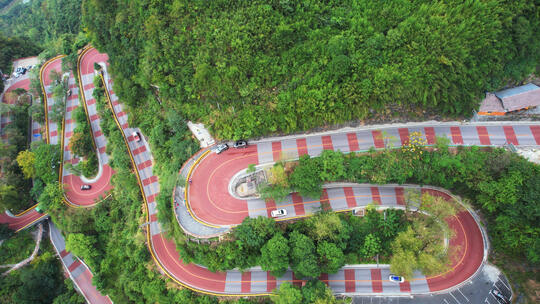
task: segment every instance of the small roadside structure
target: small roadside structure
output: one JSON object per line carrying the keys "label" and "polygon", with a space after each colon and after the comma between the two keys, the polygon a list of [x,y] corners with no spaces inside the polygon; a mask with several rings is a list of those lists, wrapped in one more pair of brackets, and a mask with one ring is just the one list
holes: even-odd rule
{"label": "small roadside structure", "polygon": [[201,122],[197,124],[190,121],[186,124],[190,130],[200,143],[201,148],[204,148],[215,144],[215,141],[208,131]]}
{"label": "small roadside structure", "polygon": [[486,93],[486,97],[482,102],[478,114],[482,116],[502,116],[516,111],[525,110],[539,106],[540,106],[540,88],[534,84],[528,83],[529,84],[492,93]]}

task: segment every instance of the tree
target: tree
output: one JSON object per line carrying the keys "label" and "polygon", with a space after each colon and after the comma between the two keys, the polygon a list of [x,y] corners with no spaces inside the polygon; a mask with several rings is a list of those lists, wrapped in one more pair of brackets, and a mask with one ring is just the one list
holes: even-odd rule
{"label": "tree", "polygon": [[65,102],[61,99],[57,99],[59,100],[55,100],[54,104],[51,107],[51,109],[48,114],[48,119],[53,122],[60,124],[64,118],[65,110]]}
{"label": "tree", "polygon": [[289,246],[291,250],[290,258],[292,268],[296,275],[300,277],[308,277],[315,278],[319,276],[321,272],[321,270],[318,265],[314,242],[307,236],[297,231],[293,231],[289,236]]}
{"label": "tree", "polygon": [[335,273],[345,264],[344,261],[345,258],[342,250],[337,246],[333,243],[323,241],[317,244],[317,253],[319,257],[319,264],[321,268],[321,272],[326,273],[331,273],[329,274]]}
{"label": "tree", "polygon": [[340,245],[340,247],[344,248],[349,237],[350,233],[350,228],[347,222],[343,221],[337,213],[331,212],[320,212],[304,221],[306,226],[305,232],[313,239],[319,242],[324,240],[328,240]]}
{"label": "tree", "polygon": [[81,233],[69,233],[66,238],[66,250],[83,259],[88,265],[92,269],[96,269],[97,265],[96,262],[96,258],[100,255],[96,248],[97,239],[93,236],[86,235]]}
{"label": "tree", "polygon": [[273,303],[278,304],[295,304],[304,302],[303,301],[302,291],[295,287],[289,282],[285,282],[280,285],[279,289],[274,291],[274,294],[270,296]]}
{"label": "tree", "polygon": [[60,187],[60,184],[56,181],[46,185],[44,189],[39,198],[39,209],[46,211],[55,211],[63,207],[64,192],[63,187]]}
{"label": "tree", "polygon": [[320,176],[320,167],[317,159],[310,159],[309,155],[304,155],[299,159],[299,164],[291,174],[289,178],[289,181],[292,188],[300,193],[301,195],[316,198],[320,197],[322,191],[321,187],[322,183]]}
{"label": "tree", "polygon": [[236,227],[233,233],[236,239],[235,244],[241,249],[243,258],[245,259],[245,264],[242,265],[243,268],[255,265],[261,249],[265,243],[273,237],[277,232],[275,221],[271,218],[264,217],[252,218],[247,217],[243,220],[242,224]]}
{"label": "tree", "polygon": [[72,153],[78,156],[87,158],[93,151],[93,146],[91,140],[90,135],[79,132],[74,132],[72,136],[69,141],[69,145],[68,146]]}
{"label": "tree", "polygon": [[371,258],[373,257],[380,252],[381,249],[380,240],[378,237],[370,233],[366,237],[364,241],[364,245],[362,249],[362,255],[366,258]]}
{"label": "tree", "polygon": [[82,174],[82,168],[76,165],[74,165],[70,162],[64,164],[64,169],[73,174],[77,176],[81,176]]}
{"label": "tree", "polygon": [[345,177],[345,172],[344,159],[343,154],[339,151],[328,150],[324,150],[321,154],[319,158],[320,166],[320,179],[323,181],[338,181]]}
{"label": "tree", "polygon": [[1,212],[18,208],[21,204],[21,202],[18,194],[14,186],[10,185],[7,185],[3,184],[5,185],[0,185],[0,208]]}
{"label": "tree", "polygon": [[233,233],[237,240],[237,243],[242,246],[246,246],[256,248],[258,252],[262,246],[277,233],[277,229],[275,225],[275,221],[271,218],[263,217],[251,218],[247,217],[243,220],[242,224],[236,227]]}
{"label": "tree", "polygon": [[398,250],[393,252],[393,255],[390,262],[390,271],[395,274],[402,276],[407,280],[410,280],[413,276],[414,271],[417,267],[415,253],[410,250]]}
{"label": "tree", "polygon": [[33,152],[35,157],[34,167],[35,171],[35,176],[40,178],[45,184],[48,184],[58,180],[58,171],[60,163],[60,150],[59,145],[53,145],[42,143],[35,148]]}
{"label": "tree", "polygon": [[22,286],[13,293],[13,300],[17,303],[27,304],[36,303],[51,303],[53,299],[63,291],[63,288],[58,288],[58,286],[62,286],[62,277],[60,273],[56,268],[60,266],[55,261],[55,257],[49,252],[47,252],[42,255],[32,267],[26,267],[21,270],[21,278]]}
{"label": "tree", "polygon": [[259,263],[263,270],[270,271],[273,276],[277,277],[281,277],[285,273],[289,266],[289,248],[288,241],[283,235],[278,233],[267,242],[261,249],[261,256],[259,260]]}
{"label": "tree", "polygon": [[35,175],[35,167],[34,169],[35,156],[33,152],[29,151],[21,151],[17,156],[16,160],[26,178],[33,178]]}
{"label": "tree", "polygon": [[289,195],[291,191],[290,188],[286,188],[279,185],[263,184],[258,187],[257,191],[261,199],[266,200],[273,200],[278,204],[282,202]]}
{"label": "tree", "polygon": [[302,293],[304,297],[304,303],[324,304],[328,304],[347,303],[346,301],[339,301],[335,298],[333,293],[331,289],[327,285],[322,282],[318,280],[311,280],[306,283],[306,285],[302,287]]}
{"label": "tree", "polygon": [[0,31],[0,45],[2,45],[2,52],[0,55],[0,69],[5,73],[10,70],[10,67],[13,59],[25,57],[34,55],[38,54],[42,49],[36,45],[35,42],[30,39],[22,38],[22,35],[4,35],[5,31]]}
{"label": "tree", "polygon": [[11,229],[10,229],[8,224],[1,223],[0,226],[0,240],[5,240],[11,237],[14,233],[15,232]]}
{"label": "tree", "polygon": [[42,104],[34,103],[29,107],[28,111],[30,116],[31,116],[32,120],[41,124],[44,124],[45,120],[44,108]]}

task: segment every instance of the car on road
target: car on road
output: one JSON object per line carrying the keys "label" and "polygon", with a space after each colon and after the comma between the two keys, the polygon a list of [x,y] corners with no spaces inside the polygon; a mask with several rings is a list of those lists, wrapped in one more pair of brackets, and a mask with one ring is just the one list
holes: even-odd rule
{"label": "car on road", "polygon": [[247,145],[247,141],[243,140],[240,140],[236,141],[233,147],[238,149],[239,148],[246,148],[248,144]]}
{"label": "car on road", "polygon": [[84,185],[81,185],[81,190],[89,190],[91,189],[91,185],[86,184],[82,184]]}
{"label": "car on road", "polygon": [[216,151],[216,154],[219,154],[229,149],[229,148],[228,144],[225,143],[223,144],[218,145],[215,151]]}
{"label": "car on road", "polygon": [[505,304],[506,304],[510,303],[508,299],[500,292],[496,289],[492,289],[491,292],[492,295],[497,299],[498,303]]}
{"label": "car on road", "polygon": [[274,217],[282,217],[287,215],[287,211],[284,209],[279,209],[271,211],[271,216]]}
{"label": "car on road", "polygon": [[403,283],[405,281],[404,277],[399,276],[391,274],[388,279],[388,280],[392,282]]}
{"label": "car on road", "polygon": [[364,216],[365,212],[365,209],[363,208],[356,208],[352,209],[352,214],[355,216]]}
{"label": "car on road", "polygon": [[138,132],[134,131],[132,134],[133,137],[136,142],[140,142],[141,140],[141,138]]}

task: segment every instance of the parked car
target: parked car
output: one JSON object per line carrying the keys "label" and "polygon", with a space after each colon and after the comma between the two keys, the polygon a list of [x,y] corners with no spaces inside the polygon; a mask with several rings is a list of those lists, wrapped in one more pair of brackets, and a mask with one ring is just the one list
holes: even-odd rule
{"label": "parked car", "polygon": [[91,185],[86,184],[82,184],[84,185],[81,185],[81,190],[89,190],[91,189]]}
{"label": "parked car", "polygon": [[496,289],[492,289],[494,290],[491,290],[492,295],[496,298],[499,303],[506,304],[510,303],[510,301],[500,292]]}
{"label": "parked car", "polygon": [[229,148],[228,144],[224,143],[226,144],[221,144],[217,146],[216,150],[216,154],[219,154],[229,149]]}
{"label": "parked car", "polygon": [[356,208],[352,209],[352,214],[355,216],[364,216],[364,208]]}
{"label": "parked car", "polygon": [[287,211],[284,209],[279,209],[271,211],[271,216],[274,217],[282,217],[287,215]]}
{"label": "parked car", "polygon": [[138,132],[134,131],[132,134],[133,137],[136,142],[140,142],[141,140],[141,138]]}
{"label": "parked car", "polygon": [[399,276],[391,274],[388,279],[390,279],[388,280],[392,282],[403,283],[405,281],[404,277]]}
{"label": "parked car", "polygon": [[247,146],[247,141],[243,140],[239,140],[235,142],[234,147],[235,148],[246,148]]}

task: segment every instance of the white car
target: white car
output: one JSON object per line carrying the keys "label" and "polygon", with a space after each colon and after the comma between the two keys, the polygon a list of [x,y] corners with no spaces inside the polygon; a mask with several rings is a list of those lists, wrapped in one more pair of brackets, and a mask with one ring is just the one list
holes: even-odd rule
{"label": "white car", "polygon": [[228,144],[224,143],[225,144],[221,144],[217,146],[215,150],[217,155],[218,154],[219,154],[229,149],[229,148]]}
{"label": "white car", "polygon": [[274,217],[282,217],[287,215],[287,211],[284,209],[279,209],[271,211],[271,216]]}
{"label": "white car", "polygon": [[388,280],[392,282],[403,283],[405,281],[404,277],[399,276],[391,274],[388,279]]}
{"label": "white car", "polygon": [[137,133],[136,131],[132,133],[132,135],[134,139],[136,142],[140,142],[141,140],[141,139],[138,132]]}

